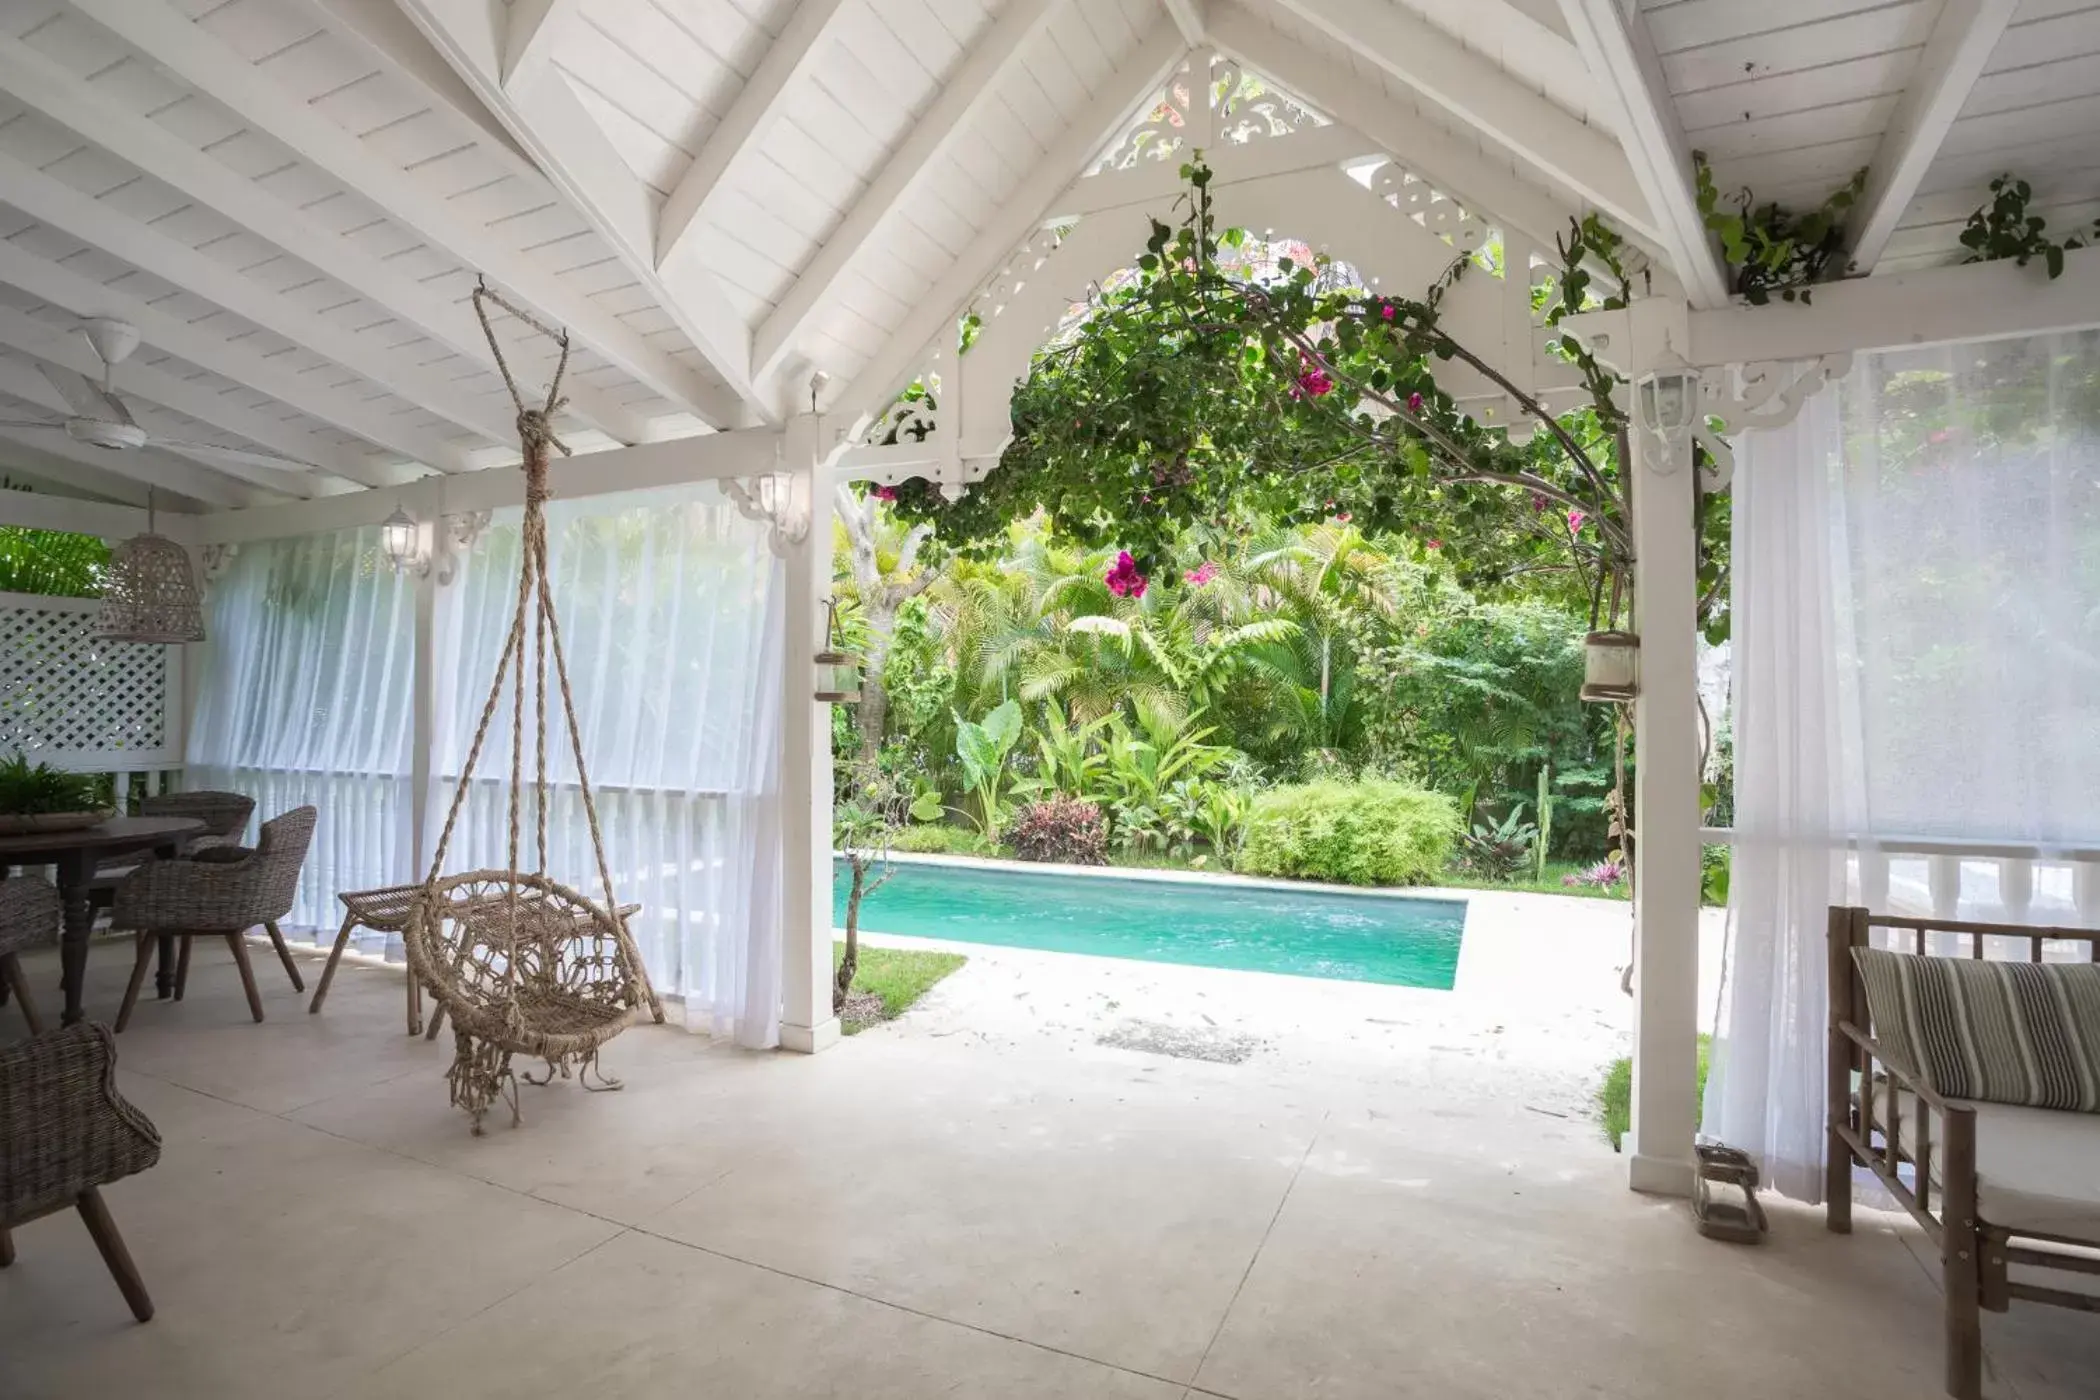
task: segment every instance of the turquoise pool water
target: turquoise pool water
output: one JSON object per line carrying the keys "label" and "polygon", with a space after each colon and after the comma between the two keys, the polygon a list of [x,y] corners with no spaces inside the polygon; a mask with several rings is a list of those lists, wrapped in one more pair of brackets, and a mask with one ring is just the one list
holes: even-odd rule
{"label": "turquoise pool water", "polygon": [[[1106,877],[1087,877],[1004,869],[899,862],[891,879],[862,903],[861,926],[867,931],[996,945],[1449,990],[1454,980],[1466,910],[1464,901],[1371,896]],[[835,878],[835,926],[843,926],[847,883],[842,862]]]}

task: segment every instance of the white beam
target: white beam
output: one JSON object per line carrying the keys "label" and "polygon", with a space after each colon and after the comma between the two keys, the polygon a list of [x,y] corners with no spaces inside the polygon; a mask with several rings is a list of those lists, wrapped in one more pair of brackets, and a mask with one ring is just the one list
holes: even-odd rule
{"label": "white beam", "polygon": [[481,272],[543,318],[566,327],[576,338],[659,394],[704,417],[719,418],[728,406],[719,394],[687,368],[617,318],[481,228],[470,228],[439,198],[305,102],[296,101],[242,57],[161,0],[78,0],[77,8],[146,54],[163,68],[232,110],[237,116],[327,172],[450,257]]}
{"label": "white beam", "polygon": [[1462,119],[1487,137],[1604,211],[1623,227],[1652,235],[1659,232],[1639,185],[1616,142],[1513,77],[1506,70],[1390,0],[1276,0],[1284,8]]}
{"label": "white beam", "polygon": [[[0,525],[88,534],[114,542],[145,531],[147,522],[144,490],[128,479],[123,479],[124,504],[21,490],[0,490]],[[156,492],[155,506],[166,509],[174,493]],[[5,446],[0,446],[0,460],[9,456]],[[60,464],[58,470],[71,472],[71,464]],[[133,492],[139,504],[130,503]]]}
{"label": "white beam", "polygon": [[781,694],[779,801],[783,881],[779,912],[781,944],[781,1049],[816,1054],[839,1042],[840,1025],[831,996],[833,767],[829,757],[831,706],[812,697],[815,657],[822,648],[832,579],[832,470],[826,453],[819,449],[815,420],[805,413],[789,420],[781,466],[792,472],[796,495],[812,504],[814,520],[803,538],[787,547],[782,563],[785,629],[781,650],[784,681]]}
{"label": "white beam", "polygon": [[853,258],[902,201],[918,177],[968,125],[974,111],[1007,70],[1016,53],[1041,30],[1058,0],[1013,0],[975,46],[815,254],[755,333],[752,354],[755,378],[767,381],[796,344],[796,339],[818,307],[825,303]]}
{"label": "white beam", "polygon": [[1473,211],[1519,231],[1548,249],[1581,211],[1569,207],[1542,188],[1495,167],[1449,135],[1395,104],[1386,92],[1277,31],[1236,6],[1227,6],[1211,17],[1210,35],[1221,51],[1305,97],[1337,121],[1360,131],[1408,169],[1460,200]]}
{"label": "white beam", "polygon": [[[1308,169],[1335,170],[1389,157],[1384,145],[1345,124],[1336,123],[1274,138],[1220,147],[1206,154],[1213,189]],[[1142,161],[1125,170],[1104,170],[1073,182],[1054,204],[1051,222],[1142,204],[1162,211],[1187,188],[1176,164],[1164,161]]]}
{"label": "white beam", "polygon": [[[763,419],[771,408],[751,385],[748,328],[728,301],[711,269],[687,251],[660,268],[655,257],[655,192],[634,176],[562,75],[547,64],[535,80],[505,87],[500,77],[502,34],[488,0],[398,0],[415,24],[529,153],[566,202],[588,222],[721,377],[727,390],[706,384],[668,356],[644,346],[651,356],[674,365],[682,379],[681,392],[671,393],[655,378],[636,375],[714,426],[731,426],[747,417],[746,406]],[[634,373],[628,362],[613,355],[574,318],[557,315],[596,349]]]}
{"label": "white beam", "polygon": [[1725,305],[1731,292],[1714,240],[1697,207],[1691,154],[1652,41],[1638,11],[1628,14],[1618,0],[1561,0],[1563,12],[1588,70],[1618,120],[1623,149],[1653,217],[1651,225],[1694,307]]}
{"label": "white beam", "polygon": [[[2100,246],[2068,252],[2062,276],[2052,281],[2038,262],[2022,269],[2011,260],[1930,268],[1908,273],[1845,280],[1816,287],[1813,303],[1738,305],[1690,313],[1687,346],[1675,348],[1696,367],[1816,358],[1820,356],[2100,328]],[[1566,319],[1562,326],[1618,363],[1626,332],[1625,312],[1590,312]]]}
{"label": "white beam", "polygon": [[1103,105],[1082,116],[1057,139],[1000,210],[981,227],[977,236],[927,292],[915,299],[914,309],[836,402],[850,412],[878,413],[912,375],[914,362],[927,345],[944,332],[952,335],[963,306],[1023,240],[1042,227],[1066,188],[1092,158],[1129,123],[1186,56],[1187,49],[1174,25],[1162,19],[1102,87],[1116,106]]}
{"label": "white beam", "polygon": [[1870,163],[1866,188],[1849,221],[1849,266],[1854,272],[1869,272],[1879,260],[2018,5],[2018,0],[1946,0],[1907,87]]}
{"label": "white beam", "polygon": [[[0,491],[0,517],[10,524],[59,529],[71,529],[49,507],[44,515],[23,507],[23,501],[72,500],[71,492],[88,493],[111,502],[143,508],[148,502],[148,486],[131,476],[110,470],[109,464],[58,456],[27,444],[26,438],[48,436],[40,433],[0,442],[0,475],[17,478],[25,475],[49,486],[49,491]],[[175,511],[200,512],[210,509],[210,502],[160,483],[152,494],[156,504]],[[0,374],[11,373],[1,363]]]}
{"label": "white beam", "polygon": [[1199,47],[1207,41],[1207,12],[1209,8],[1207,0],[1163,0],[1164,7],[1175,26],[1190,47]]}
{"label": "white beam", "polygon": [[[521,506],[523,499],[523,475],[517,468],[495,468],[461,475],[425,478],[388,492],[370,491],[303,502],[206,516],[204,543],[228,543],[345,529],[379,524],[398,506],[427,521],[441,515]],[[555,499],[570,500],[652,490],[713,480],[748,477],[778,469],[781,459],[782,431],[772,428],[751,428],[555,458],[549,468],[549,487]]]}
{"label": "white beam", "polygon": [[659,216],[654,245],[657,267],[668,264],[695,229],[707,225],[712,199],[739,158],[763,141],[784,108],[787,97],[820,58],[842,0],[802,0],[793,9],[787,21],[667,199]]}
{"label": "white beam", "polygon": [[528,84],[536,80],[551,62],[554,49],[580,12],[580,0],[510,0],[505,25],[500,80],[505,86]]}
{"label": "white beam", "polygon": [[[95,96],[91,88],[51,60],[11,38],[0,36],[0,90],[176,189],[179,193],[290,253],[476,365],[494,372],[495,362],[469,309],[392,270],[159,125]],[[574,413],[623,441],[641,436],[641,429],[630,414],[603,401],[603,396],[581,388],[570,395]]]}
{"label": "white beam", "polygon": [[[416,461],[463,471],[471,465],[446,443],[393,423],[367,403],[273,365],[267,358],[221,339],[151,305],[30,254],[16,244],[0,242],[0,280],[82,317],[113,316],[132,323],[146,344],[268,395],[291,407]],[[231,404],[220,394],[132,360],[118,370],[118,387],[276,451],[295,456],[363,486],[395,485],[403,474],[382,469],[358,454],[326,446],[262,413]],[[6,313],[19,329],[17,348],[99,379],[102,367],[84,340],[17,313]],[[18,343],[33,333],[37,344]]]}
{"label": "white beam", "polygon": [[475,401],[447,387],[405,357],[290,306],[282,297],[227,265],[113,211],[103,203],[19,161],[0,154],[0,183],[8,202],[25,213],[357,373],[391,393],[495,444],[514,441],[515,427],[493,398]]}

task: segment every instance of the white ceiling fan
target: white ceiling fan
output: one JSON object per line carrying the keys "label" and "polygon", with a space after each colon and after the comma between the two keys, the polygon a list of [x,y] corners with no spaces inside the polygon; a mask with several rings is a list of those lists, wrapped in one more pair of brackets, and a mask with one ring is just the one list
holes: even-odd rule
{"label": "white ceiling fan", "polygon": [[82,323],[81,331],[104,366],[100,384],[77,372],[39,360],[36,366],[71,409],[71,415],[61,420],[0,420],[0,429],[39,429],[60,431],[82,444],[113,451],[132,451],[148,447],[277,469],[313,470],[312,463],[263,449],[235,448],[219,444],[172,439],[152,435],[140,427],[113,388],[114,370],[140,345],[140,332],[127,322],[111,318],[89,318]]}

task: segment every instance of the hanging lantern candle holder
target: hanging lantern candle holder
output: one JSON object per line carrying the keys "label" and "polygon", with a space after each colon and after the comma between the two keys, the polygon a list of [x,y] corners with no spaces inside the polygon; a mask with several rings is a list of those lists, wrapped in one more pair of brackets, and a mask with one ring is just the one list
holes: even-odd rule
{"label": "hanging lantern candle holder", "polygon": [[836,600],[827,600],[826,648],[815,655],[819,687],[813,696],[818,701],[851,705],[861,700],[858,659],[841,649]]}
{"label": "hanging lantern candle holder", "polygon": [[1636,633],[1617,630],[1592,631],[1585,636],[1585,674],[1580,696],[1582,700],[1593,702],[1621,702],[1636,699],[1639,693],[1639,669],[1640,639]]}

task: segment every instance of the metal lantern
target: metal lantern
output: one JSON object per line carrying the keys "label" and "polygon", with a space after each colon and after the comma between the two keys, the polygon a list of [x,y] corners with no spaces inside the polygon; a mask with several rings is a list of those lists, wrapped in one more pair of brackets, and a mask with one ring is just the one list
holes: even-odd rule
{"label": "metal lantern", "polygon": [[123,542],[113,550],[106,573],[102,601],[94,626],[95,635],[106,640],[164,644],[204,640],[201,592],[187,550],[156,531],[153,498],[149,490],[147,531]]}
{"label": "metal lantern", "polygon": [[846,704],[857,703],[861,698],[858,660],[840,649],[836,600],[827,600],[827,633],[826,648],[816,654],[814,659],[819,675],[819,688],[813,697],[818,701]]}
{"label": "metal lantern", "polygon": [[417,570],[423,562],[420,544],[420,533],[417,521],[398,506],[381,525],[381,549],[396,573]]}
{"label": "metal lantern", "polygon": [[1589,632],[1585,639],[1585,678],[1579,694],[1584,701],[1625,701],[1637,698],[1639,691],[1639,636],[1631,632],[1614,630]]}

